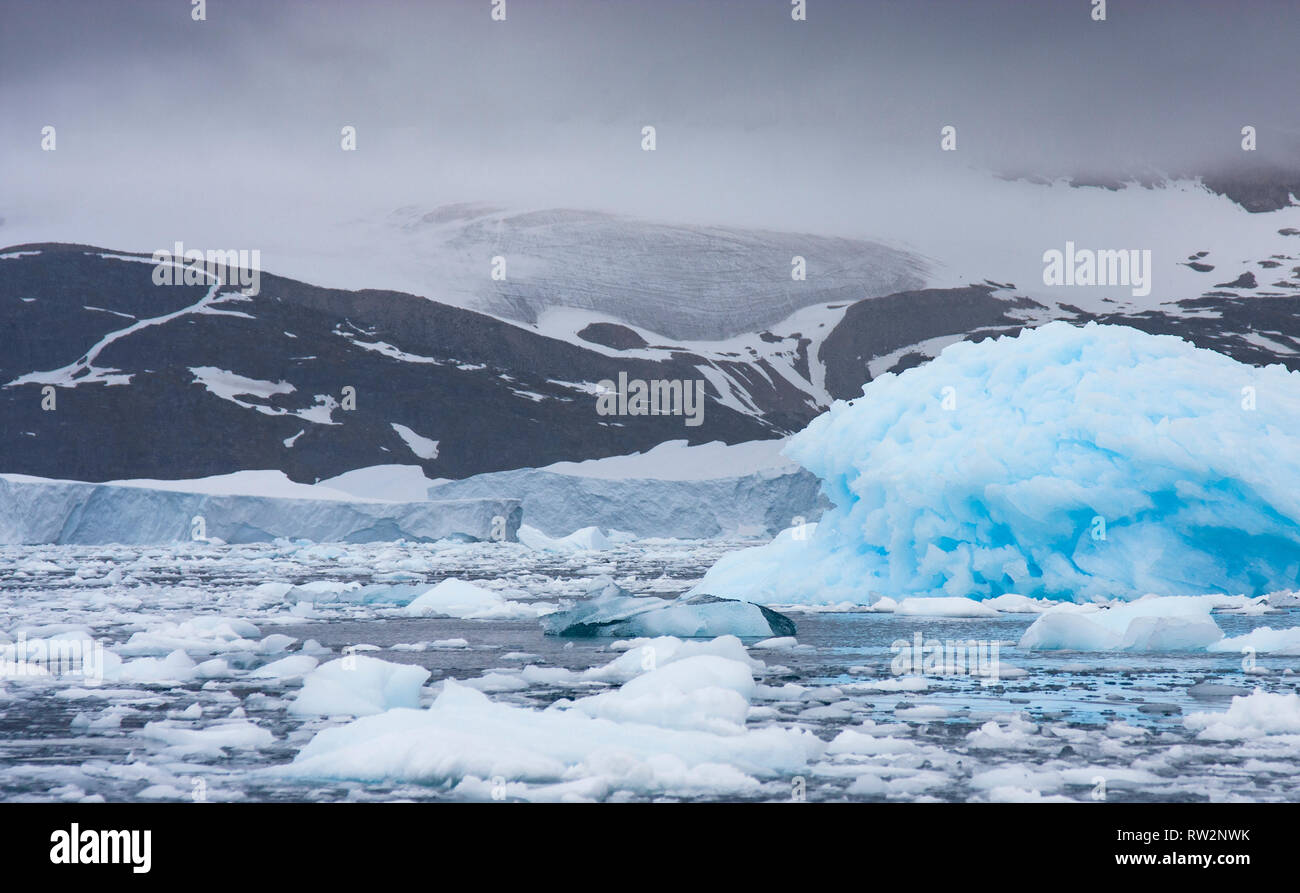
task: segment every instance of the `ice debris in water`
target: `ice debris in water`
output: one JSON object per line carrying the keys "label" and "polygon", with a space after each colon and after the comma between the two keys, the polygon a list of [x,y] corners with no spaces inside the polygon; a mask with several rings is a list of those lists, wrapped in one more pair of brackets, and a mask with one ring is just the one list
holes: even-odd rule
{"label": "ice debris in water", "polygon": [[[618,688],[536,709],[492,701],[482,693],[449,679],[438,696],[427,709],[394,709],[318,732],[290,764],[265,770],[270,774],[310,779],[345,779],[451,785],[462,798],[604,799],[619,791],[696,796],[756,795],[765,780],[804,771],[825,749],[824,743],[808,730],[749,726],[745,719],[756,690],[752,662],[737,639],[726,637],[707,643],[686,643],[670,638],[642,640],[610,664],[583,674],[623,683]],[[647,649],[655,655],[655,661],[645,660]]]}
{"label": "ice debris in water", "polygon": [[744,637],[764,638],[796,635],[795,625],[789,618],[770,609],[749,602],[720,598],[703,593],[677,599],[666,599],[650,596],[634,596],[605,575],[593,581],[587,598],[571,608],[545,617],[542,622],[546,634],[576,637],[612,636],[619,637],[651,636],[712,637],[728,634]]}
{"label": "ice debris in water", "polygon": [[1129,327],[1055,322],[1017,335],[951,345],[930,363],[871,381],[854,401],[838,401],[791,440],[785,452],[820,477],[832,506],[815,526],[792,527],[767,546],[731,553],[710,569],[697,590],[772,604],[854,602],[927,595],[988,599],[1007,593],[1074,601],[1212,592],[1258,595],[1298,587],[1300,539],[1300,374],[1276,365],[1258,369],[1172,336],[1151,335]]}

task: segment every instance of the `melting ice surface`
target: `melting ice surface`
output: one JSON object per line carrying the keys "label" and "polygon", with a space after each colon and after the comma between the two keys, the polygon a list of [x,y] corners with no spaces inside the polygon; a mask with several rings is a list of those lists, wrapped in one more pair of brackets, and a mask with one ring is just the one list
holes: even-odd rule
{"label": "melting ice surface", "polygon": [[789,529],[769,545],[728,555],[706,574],[698,590],[770,604],[864,603],[924,595],[987,599],[1009,594],[1078,602],[1209,593],[1256,595],[1295,587],[1300,576],[1300,375],[1278,366],[1255,368],[1173,337],[1150,335],[1128,327],[1053,323],[1009,337],[953,344],[931,363],[869,382],[861,399],[837,403],[792,439],[785,452],[819,477],[833,506],[816,525]]}

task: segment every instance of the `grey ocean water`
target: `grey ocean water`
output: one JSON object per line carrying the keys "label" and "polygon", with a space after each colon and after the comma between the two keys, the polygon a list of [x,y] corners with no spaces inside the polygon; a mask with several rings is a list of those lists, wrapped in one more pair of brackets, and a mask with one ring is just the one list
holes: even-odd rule
{"label": "grey ocean water", "polygon": [[[1294,657],[1258,655],[1255,673],[1244,672],[1242,655],[1195,652],[1098,654],[1026,651],[1015,646],[1035,615],[1009,614],[979,619],[931,618],[865,613],[791,613],[798,626],[797,643],[745,643],[762,664],[746,727],[805,729],[829,742],[849,728],[863,734],[798,773],[768,777],[740,799],[787,800],[796,786],[808,800],[1032,799],[1026,790],[1076,800],[1300,800],[1292,734],[1242,740],[1208,740],[1184,723],[1191,713],[1227,710],[1233,697],[1253,691],[1295,692]],[[392,584],[399,600],[445,578],[509,581],[512,599],[577,599],[595,575],[610,574],[630,590],[668,596],[686,589],[717,557],[741,543],[628,543],[604,553],[547,556],[506,544],[474,544],[442,549],[416,544],[300,548],[189,546],[173,551],[155,547],[12,547],[3,551],[6,625],[44,635],[85,629],[112,649],[142,630],[153,634],[194,617],[237,618],[295,640],[287,654],[315,639],[322,662],[353,649],[388,662],[419,664],[432,672],[422,703],[429,704],[443,680],[512,679],[490,697],[531,710],[591,694],[602,685],[544,672],[521,676],[524,667],[584,669],[609,663],[623,652],[610,639],[545,637],[536,619],[493,621],[406,617],[395,604],[347,602],[289,605],[257,588],[266,578],[296,583],[323,580]],[[97,682],[74,679],[6,680],[0,690],[0,797],[13,800],[240,799],[308,800],[463,799],[465,792],[446,780],[428,783],[293,780],[275,776],[320,730],[347,723],[348,717],[301,718],[286,710],[301,681],[253,678],[250,671],[286,654],[229,650],[224,671],[175,682]],[[927,640],[998,642],[1003,673],[995,684],[961,674],[902,680],[892,672],[893,644],[920,634]],[[270,744],[187,751],[147,734],[147,724],[202,730],[245,721],[272,734]],[[1275,629],[1300,625],[1300,611],[1289,609],[1254,615],[1217,612],[1214,619],[1229,637],[1266,625]],[[708,800],[713,794],[659,792],[655,798]],[[427,574],[394,571],[414,560],[428,566]],[[622,800],[652,796],[629,790]]]}

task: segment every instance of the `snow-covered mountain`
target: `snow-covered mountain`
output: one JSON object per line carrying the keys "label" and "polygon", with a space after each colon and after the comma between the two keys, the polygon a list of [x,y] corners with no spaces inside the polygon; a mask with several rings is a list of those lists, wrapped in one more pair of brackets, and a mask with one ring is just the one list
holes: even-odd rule
{"label": "snow-covered mountain", "polygon": [[[717,340],[764,329],[804,307],[892,293],[924,285],[927,264],[915,254],[871,241],[737,227],[669,224],[617,215],[565,208],[521,211],[480,204],[456,204],[427,209],[404,207],[382,219],[359,224],[355,236],[368,245],[383,244],[401,281],[420,295],[520,322],[534,323],[555,307],[613,317],[672,339]],[[801,257],[805,275],[792,278],[792,260]],[[491,277],[493,258],[504,260],[499,279]]]}
{"label": "snow-covered mountain", "polygon": [[[1265,257],[1231,255],[1208,235],[1205,250],[1190,245],[1179,267],[1189,286],[1175,299],[1132,302],[1126,289],[1072,303],[1038,287],[988,281],[951,289],[906,286],[920,268],[913,257],[868,243],[713,228],[638,225],[597,214],[510,215],[476,206],[429,214],[410,212],[398,229],[442,247],[412,257],[442,257],[458,248],[482,261],[498,236],[511,271],[503,283],[485,274],[431,283],[423,296],[394,291],[327,289],[262,271],[260,293],[249,296],[225,286],[154,286],[150,256],[68,244],[20,245],[0,250],[0,312],[6,349],[0,356],[0,471],[74,480],[175,479],[273,468],[306,483],[373,466],[414,463],[432,480],[642,452],[666,441],[737,443],[782,437],[801,429],[834,399],[856,397],[867,380],[926,361],[954,341],[1010,333],[1054,319],[1109,321],[1183,336],[1248,363],[1300,365],[1300,230],[1274,226]],[[599,382],[621,375],[631,379],[704,382],[705,408],[698,428],[678,416],[602,416],[594,409]],[[810,264],[841,270],[813,287],[789,278],[789,256],[802,249]],[[48,386],[54,386],[55,409],[43,407]]]}
{"label": "snow-covered mountain", "polygon": [[[418,462],[431,477],[460,477],[477,472],[632,452],[671,439],[745,441],[788,433],[817,411],[808,397],[777,373],[769,378],[741,358],[702,357],[678,350],[621,353],[561,341],[486,315],[399,293],[336,291],[262,274],[260,294],[249,297],[227,287],[152,285],[150,259],[75,246],[27,246],[4,253],[0,271],[7,350],[1,364],[5,466],[9,471],[84,480],[199,477],[245,469],[280,469],[305,482],[377,464]],[[633,379],[710,380],[701,425],[687,426],[682,416],[600,416],[595,411],[596,384],[623,374]],[[57,388],[54,411],[41,408],[46,386]]]}

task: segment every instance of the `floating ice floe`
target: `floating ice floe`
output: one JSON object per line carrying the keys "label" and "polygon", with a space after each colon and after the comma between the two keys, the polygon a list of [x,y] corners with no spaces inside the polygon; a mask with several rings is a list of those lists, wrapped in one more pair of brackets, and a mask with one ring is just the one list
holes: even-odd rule
{"label": "floating ice floe", "polygon": [[406,605],[429,588],[421,582],[404,582],[402,578],[419,579],[415,574],[396,574],[389,577],[394,581],[365,584],[356,581],[318,580],[296,585],[279,582],[262,583],[253,590],[268,601],[281,602],[290,605],[306,604],[311,605]]}
{"label": "floating ice floe", "polygon": [[294,654],[262,666],[250,672],[249,676],[254,678],[283,679],[299,677],[311,672],[318,666],[319,662],[315,657],[305,654]]}
{"label": "floating ice floe", "polygon": [[189,653],[214,654],[239,651],[252,652],[263,650],[258,639],[261,635],[257,626],[242,619],[208,615],[202,615],[182,622],[164,622],[151,629],[134,633],[127,642],[113,649],[122,656],[167,654],[179,649]]}
{"label": "floating ice floe", "polygon": [[421,688],[431,675],[429,670],[416,665],[397,664],[362,655],[350,655],[326,663],[306,674],[301,691],[288,708],[291,713],[299,715],[343,715],[362,716],[380,713],[393,708],[418,706]]}
{"label": "floating ice floe", "polygon": [[223,749],[252,749],[270,746],[274,741],[274,735],[268,730],[260,727],[245,719],[231,719],[200,728],[169,721],[149,722],[137,733],[140,737],[157,740],[182,752],[212,755],[220,755]]}
{"label": "floating ice floe", "polygon": [[744,717],[755,688],[750,661],[722,656],[744,647],[732,637],[715,648],[690,649],[691,643],[656,640],[664,662],[645,670],[641,644],[606,668],[611,679],[631,673],[621,688],[536,709],[494,702],[480,692],[449,679],[429,709],[395,709],[317,733],[289,765],[268,771],[304,778],[398,781],[453,785],[460,796],[483,799],[495,796],[493,779],[510,779],[502,794],[525,799],[604,799],[619,792],[715,796],[759,793],[763,779],[805,771],[826,747],[812,732],[774,727],[747,729]]}
{"label": "floating ice floe", "polygon": [[465,638],[456,638],[410,643],[398,643],[390,646],[390,650],[397,651],[419,652],[433,650],[460,650],[470,648],[469,643]]}
{"label": "floating ice floe", "polygon": [[755,689],[755,684],[749,668],[741,662],[714,655],[700,655],[676,661],[636,677],[615,690],[596,694],[570,702],[570,708],[592,717],[609,719],[618,722],[647,722],[662,728],[696,729],[724,734],[736,734],[743,727]]}
{"label": "floating ice floe", "polygon": [[902,616],[943,617],[958,617],[969,618],[998,616],[998,610],[983,603],[962,597],[930,597],[928,598],[909,598],[901,600],[894,608],[893,613]]}
{"label": "floating ice floe", "polygon": [[336,604],[359,605],[382,604],[405,605],[428,588],[419,582],[394,582],[363,584],[355,581],[319,580],[299,585],[291,585],[280,583],[267,583],[257,588],[259,592],[292,605],[307,603],[313,605],[329,605]]}
{"label": "floating ice floe", "polygon": [[1210,645],[1207,650],[1214,652],[1240,653],[1247,648],[1259,653],[1268,653],[1284,655],[1300,655],[1300,627],[1277,629],[1265,626],[1239,636],[1223,639]]}
{"label": "floating ice floe", "polygon": [[198,664],[183,650],[178,649],[173,651],[164,658],[146,657],[124,662],[111,652],[105,652],[105,659],[103,676],[106,680],[131,683],[182,682],[194,678],[198,673]]}
{"label": "floating ice floe", "polygon": [[1257,689],[1249,696],[1234,696],[1227,712],[1202,712],[1190,714],[1184,718],[1184,725],[1197,732],[1199,738],[1211,740],[1234,740],[1254,738],[1277,734],[1300,735],[1300,695],[1293,693],[1270,693]]}
{"label": "floating ice floe", "polygon": [[787,530],[767,546],[727,554],[706,575],[696,590],[770,604],[852,602],[923,595],[988,599],[1008,593],[1035,598],[1082,601],[1216,591],[1257,595],[1297,587],[1300,538],[1300,375],[1278,366],[1256,368],[1171,336],[1155,336],[1127,327],[1054,323],[1015,336],[953,344],[929,364],[874,379],[853,401],[839,401],[790,440],[785,452],[819,477],[832,506],[815,525]]}
{"label": "floating ice floe", "polygon": [[1223,639],[1223,633],[1210,614],[1217,601],[1215,597],[1149,597],[1137,601],[1108,606],[1061,604],[1040,615],[1021,637],[1019,647],[1037,650],[1107,651],[1177,651],[1202,650]]}
{"label": "floating ice floe", "polygon": [[620,656],[605,664],[589,668],[576,677],[586,681],[599,681],[622,684],[653,668],[692,657],[705,655],[723,657],[747,666],[753,672],[760,670],[766,665],[750,656],[746,647],[736,635],[724,635],[708,640],[685,640],[669,635],[653,637],[642,637],[610,643],[609,650],[619,652]]}
{"label": "floating ice floe", "polygon": [[492,591],[455,578],[447,578],[415,599],[403,610],[409,616],[434,616],[476,620],[500,620],[533,618],[545,615],[555,610],[555,604],[540,602],[526,603],[507,599]]}
{"label": "floating ice floe", "polygon": [[641,636],[714,637],[728,634],[744,637],[766,638],[793,636],[796,631],[794,623],[787,617],[763,606],[743,601],[719,598],[703,593],[672,600],[649,596],[634,596],[614,583],[609,577],[600,577],[593,581],[588,597],[570,609],[552,614],[543,619],[543,628],[548,635],[581,637],[598,636]]}

